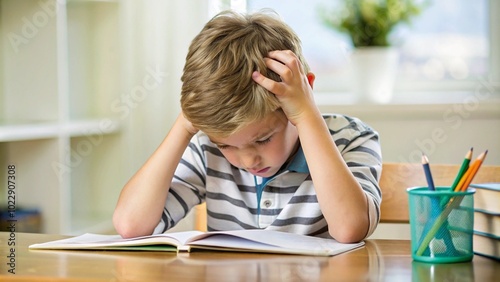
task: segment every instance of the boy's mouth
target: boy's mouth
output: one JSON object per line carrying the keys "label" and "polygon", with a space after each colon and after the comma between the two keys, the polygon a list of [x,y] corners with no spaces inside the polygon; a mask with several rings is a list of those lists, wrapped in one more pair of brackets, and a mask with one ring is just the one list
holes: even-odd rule
{"label": "boy's mouth", "polygon": [[264,173],[268,171],[269,171],[270,167],[266,167],[266,168],[259,170],[258,173]]}
{"label": "boy's mouth", "polygon": [[268,172],[270,169],[270,167],[268,167],[258,170],[248,170],[250,173],[255,174],[262,174]]}

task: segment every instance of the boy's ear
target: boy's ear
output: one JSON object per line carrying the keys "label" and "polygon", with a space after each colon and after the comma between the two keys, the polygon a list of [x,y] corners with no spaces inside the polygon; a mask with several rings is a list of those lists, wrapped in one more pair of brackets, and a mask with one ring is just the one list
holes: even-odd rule
{"label": "boy's ear", "polygon": [[313,87],[313,85],[315,80],[315,76],[312,72],[308,72],[310,73],[306,73],[308,74],[306,75],[309,83],[311,87],[312,89]]}

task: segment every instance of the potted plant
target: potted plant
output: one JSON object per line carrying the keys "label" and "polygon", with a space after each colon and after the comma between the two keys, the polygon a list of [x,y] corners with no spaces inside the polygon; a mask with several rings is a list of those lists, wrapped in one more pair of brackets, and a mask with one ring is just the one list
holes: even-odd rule
{"label": "potted plant", "polygon": [[408,24],[429,4],[423,1],[409,0],[343,0],[340,7],[333,9],[320,9],[320,16],[323,23],[328,27],[349,35],[354,48],[351,57],[354,91],[361,102],[368,102],[385,103],[390,101],[392,97],[392,90],[398,65],[399,53],[397,49],[392,47],[390,36],[395,27],[404,23]]}

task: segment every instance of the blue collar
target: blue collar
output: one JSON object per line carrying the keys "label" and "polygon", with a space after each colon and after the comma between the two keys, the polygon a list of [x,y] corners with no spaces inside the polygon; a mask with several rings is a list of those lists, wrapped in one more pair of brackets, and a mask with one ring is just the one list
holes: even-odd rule
{"label": "blue collar", "polygon": [[309,173],[308,165],[307,164],[302,147],[300,146],[299,145],[298,151],[290,162],[287,167],[287,170],[295,172],[304,173]]}
{"label": "blue collar", "polygon": [[[308,166],[301,146],[299,146],[297,152],[286,168],[286,170],[301,173],[305,173],[309,174]],[[272,180],[275,176],[267,178],[263,178],[261,184],[257,184],[256,176],[254,176],[254,182],[255,180],[257,198],[258,210],[258,214],[260,214],[260,204],[262,193],[264,189],[268,182]],[[280,172],[276,173],[279,174]]]}

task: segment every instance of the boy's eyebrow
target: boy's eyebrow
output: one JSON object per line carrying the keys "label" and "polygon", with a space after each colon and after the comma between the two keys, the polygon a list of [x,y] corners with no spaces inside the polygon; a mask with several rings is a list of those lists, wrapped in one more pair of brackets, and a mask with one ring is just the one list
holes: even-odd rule
{"label": "boy's eyebrow", "polygon": [[[255,135],[257,136],[253,138],[252,138],[250,142],[248,143],[252,143],[256,141],[265,137],[267,137],[275,133],[273,128],[267,131],[262,134]],[[215,141],[210,137],[208,137],[210,141],[214,144],[219,146],[220,145],[228,145],[223,143]]]}
{"label": "boy's eyebrow", "polygon": [[225,145],[225,144],[217,142],[213,140],[209,137],[210,142],[216,145]]}
{"label": "boy's eyebrow", "polygon": [[210,141],[211,142],[216,145],[218,146],[221,145],[226,145],[226,144],[219,142],[215,141],[210,137],[208,137]]}

